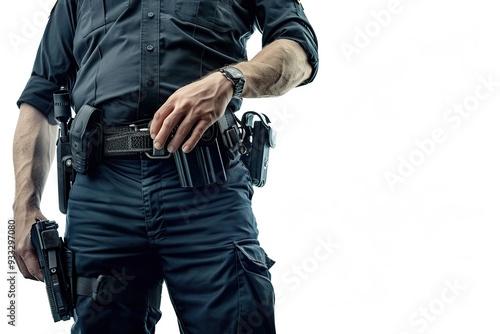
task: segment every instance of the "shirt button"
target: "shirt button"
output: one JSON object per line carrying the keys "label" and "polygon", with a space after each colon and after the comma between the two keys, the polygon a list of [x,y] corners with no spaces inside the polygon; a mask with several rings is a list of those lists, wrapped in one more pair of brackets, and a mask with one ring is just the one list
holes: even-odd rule
{"label": "shirt button", "polygon": [[154,18],[155,14],[152,12],[148,12],[147,15],[149,19],[150,17],[150,19]]}
{"label": "shirt button", "polygon": [[147,81],[147,86],[151,87],[154,86],[154,80],[150,79]]}
{"label": "shirt button", "polygon": [[150,44],[148,45],[147,45],[146,49],[148,49],[146,50],[150,52],[153,51],[154,47],[154,46]]}

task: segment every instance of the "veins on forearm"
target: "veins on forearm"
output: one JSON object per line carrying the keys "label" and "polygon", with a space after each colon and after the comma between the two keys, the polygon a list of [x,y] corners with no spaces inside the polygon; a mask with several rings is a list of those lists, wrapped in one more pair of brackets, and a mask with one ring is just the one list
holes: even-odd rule
{"label": "veins on forearm", "polygon": [[21,119],[15,134],[13,150],[15,181],[15,188],[14,209],[17,207],[39,207],[43,190],[48,176],[48,173],[54,153],[53,136],[55,133],[53,127],[48,124],[33,124],[34,120],[24,118]]}
{"label": "veins on forearm", "polygon": [[262,50],[250,61],[239,63],[236,67],[240,68],[245,75],[246,82],[243,97],[256,97],[277,96],[282,95],[299,84],[311,75],[312,68],[308,62],[306,54],[299,44],[290,40],[277,40],[267,46]]}

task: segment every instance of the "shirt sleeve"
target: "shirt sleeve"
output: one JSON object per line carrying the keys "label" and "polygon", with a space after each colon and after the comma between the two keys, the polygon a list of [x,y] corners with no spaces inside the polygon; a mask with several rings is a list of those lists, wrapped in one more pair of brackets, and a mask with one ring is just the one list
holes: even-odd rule
{"label": "shirt sleeve", "polygon": [[17,102],[18,107],[23,103],[29,104],[41,112],[48,116],[50,123],[55,124],[53,113],[53,92],[59,89],[63,86],[70,90],[75,80],[77,67],[72,53],[73,45],[73,38],[76,25],[76,5],[74,0],[58,0],[52,11],[40,43],[38,49],[31,74],[23,91]]}
{"label": "shirt sleeve", "polygon": [[317,37],[309,21],[299,0],[256,0],[256,14],[257,16],[256,27],[262,34],[262,45],[264,46],[278,39],[288,39],[293,40],[300,44],[306,53],[309,61],[313,69],[311,76],[300,84],[304,85],[313,81],[317,73],[319,62]]}

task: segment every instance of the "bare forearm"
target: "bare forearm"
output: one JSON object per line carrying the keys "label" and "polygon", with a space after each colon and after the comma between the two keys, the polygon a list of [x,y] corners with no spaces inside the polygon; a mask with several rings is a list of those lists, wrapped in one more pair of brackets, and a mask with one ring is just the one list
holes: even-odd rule
{"label": "bare forearm", "polygon": [[[214,71],[199,80],[178,89],[156,112],[150,127],[150,131],[156,148],[160,149],[164,146],[174,127],[178,125],[175,135],[170,141],[167,150],[173,152],[182,146],[183,151],[187,153],[193,149],[209,126],[221,117],[234,92],[233,83],[229,80],[219,71]],[[243,73],[245,80],[242,96],[246,98],[252,98],[281,95],[292,89],[311,76],[313,70],[308,61],[306,53],[299,44],[293,41],[284,39],[275,41],[264,48],[252,60],[232,65]]]}
{"label": "bare forearm", "polygon": [[25,278],[43,280],[43,276],[30,240],[30,229],[35,220],[45,218],[40,211],[41,196],[47,179],[54,153],[54,140],[57,127],[49,125],[47,117],[29,105],[23,104],[20,109],[19,117],[14,136],[13,155],[15,178],[14,218],[15,224],[15,255],[18,267]]}
{"label": "bare forearm", "polygon": [[275,41],[264,48],[253,58],[249,61],[240,63],[234,66],[242,71],[245,77],[245,84],[243,92],[243,97],[251,98],[282,95],[308,78],[309,78],[312,72],[312,68],[308,61],[306,54],[300,45],[292,40],[281,39]]}
{"label": "bare forearm", "polygon": [[39,209],[42,194],[50,168],[54,153],[54,140],[56,131],[56,127],[49,124],[45,116],[29,105],[23,104],[21,107],[18,122],[14,136],[13,153],[13,157],[15,177],[15,190],[14,211],[33,209]]}

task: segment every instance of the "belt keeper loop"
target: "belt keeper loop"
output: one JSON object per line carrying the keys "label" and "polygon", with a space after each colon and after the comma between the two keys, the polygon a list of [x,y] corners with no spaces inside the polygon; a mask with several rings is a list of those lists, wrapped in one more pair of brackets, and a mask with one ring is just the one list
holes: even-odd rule
{"label": "belt keeper loop", "polygon": [[227,143],[227,147],[228,153],[231,159],[235,158],[241,154],[245,154],[247,150],[246,149],[246,148],[243,144],[243,139],[239,134],[238,127],[235,125],[233,125],[225,131],[225,135]]}

